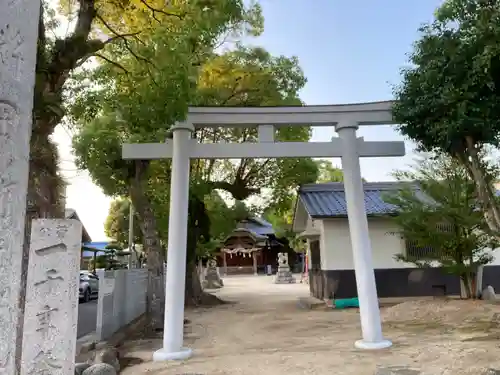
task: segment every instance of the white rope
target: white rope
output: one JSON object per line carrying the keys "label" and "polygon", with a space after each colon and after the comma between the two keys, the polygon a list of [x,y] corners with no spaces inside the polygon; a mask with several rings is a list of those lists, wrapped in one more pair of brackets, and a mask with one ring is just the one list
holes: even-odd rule
{"label": "white rope", "polygon": [[260,248],[252,248],[248,249],[239,247],[239,248],[230,249],[228,248],[222,248],[221,251],[228,254],[240,254],[238,253],[244,254],[248,254],[261,250]]}

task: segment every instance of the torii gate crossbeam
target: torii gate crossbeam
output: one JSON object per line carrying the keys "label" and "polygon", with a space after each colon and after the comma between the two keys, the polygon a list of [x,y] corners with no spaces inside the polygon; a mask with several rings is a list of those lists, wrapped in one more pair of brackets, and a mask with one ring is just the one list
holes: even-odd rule
{"label": "torii gate crossbeam", "polygon": [[[342,157],[342,139],[334,138],[329,142],[277,142],[267,141],[238,143],[199,143],[193,139],[189,139],[190,159],[225,159],[248,158],[296,158],[300,157],[319,158],[323,157],[334,158]],[[171,139],[163,143],[123,144],[123,159],[135,159],[137,155],[141,155],[147,160],[173,158],[173,143]],[[378,142],[366,141],[362,138],[357,138],[358,142],[356,146],[359,157],[376,157],[399,156],[404,153],[404,142]],[[271,147],[268,143],[273,142]]]}
{"label": "torii gate crossbeam", "polygon": [[[347,206],[350,235],[359,301],[362,339],[355,342],[356,347],[362,349],[380,349],[390,347],[392,342],[383,339],[366,213],[364,202],[364,194],[359,161],[360,157],[378,157],[405,156],[404,142],[367,142],[355,136],[358,126],[393,124],[391,110],[392,102],[375,102],[358,104],[323,106],[242,108],[238,107],[190,107],[186,121],[172,127],[173,139],[164,143],[148,144],[123,144],[123,159],[153,159],[172,158],[172,164],[165,308],[165,319],[163,348],[154,353],[153,359],[159,361],[185,359],[191,356],[191,349],[183,347],[184,289],[185,288],[188,202],[190,159],[199,158],[212,159],[306,157],[341,157]],[[197,127],[258,127],[259,142],[238,144],[230,143],[202,144],[191,138],[191,134]],[[274,142],[275,127],[286,126],[304,126],[304,124],[319,126],[334,126],[339,136],[330,142]]]}

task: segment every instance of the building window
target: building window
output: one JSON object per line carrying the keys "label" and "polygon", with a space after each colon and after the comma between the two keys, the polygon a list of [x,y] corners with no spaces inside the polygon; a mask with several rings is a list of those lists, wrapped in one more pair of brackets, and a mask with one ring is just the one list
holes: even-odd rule
{"label": "building window", "polygon": [[[411,240],[405,239],[405,246],[406,256],[412,258],[419,260],[436,259],[436,251],[433,247],[429,246],[418,246],[417,242]],[[439,224],[438,227],[438,231],[443,232],[447,232],[448,233],[453,231],[453,226],[449,224]]]}
{"label": "building window", "polygon": [[409,258],[414,258],[418,260],[424,260],[430,258],[434,258],[433,254],[435,254],[434,250],[432,247],[428,246],[423,247],[416,245],[418,244],[414,241],[409,240],[405,240],[405,244],[406,256]]}

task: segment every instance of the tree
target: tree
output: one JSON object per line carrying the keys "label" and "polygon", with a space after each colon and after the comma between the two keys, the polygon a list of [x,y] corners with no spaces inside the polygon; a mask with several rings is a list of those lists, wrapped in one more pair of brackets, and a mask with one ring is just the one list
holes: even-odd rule
{"label": "tree", "polygon": [[[165,164],[139,160],[131,162],[121,159],[121,144],[126,141],[163,141],[168,133],[168,124],[173,124],[185,116],[188,102],[192,92],[198,67],[211,53],[219,38],[237,24],[241,25],[246,22],[245,9],[240,7],[240,2],[227,0],[205,6],[201,3],[186,2],[185,6],[192,6],[192,15],[177,21],[156,23],[141,40],[133,39],[122,45],[116,45],[100,56],[104,62],[94,69],[75,76],[72,89],[73,97],[69,113],[80,128],[74,139],[74,146],[77,165],[89,171],[93,179],[110,196],[129,196],[137,211],[147,257],[148,276],[148,312],[152,328],[162,327],[164,303],[164,252],[158,232],[158,219],[148,193],[148,173],[152,170],[160,171],[162,176],[169,175],[169,169]],[[228,4],[233,4],[237,8],[229,9]],[[210,18],[206,13],[208,8]]]}
{"label": "tree", "polygon": [[424,253],[419,255],[409,254],[397,254],[397,260],[412,263],[420,267],[429,267],[437,264],[446,272],[459,276],[467,298],[476,297],[472,285],[478,266],[492,262],[491,250],[497,247],[497,240],[485,230],[486,224],[482,213],[478,210],[474,183],[463,166],[448,156],[427,157],[419,161],[413,171],[395,173],[397,180],[409,182],[407,186],[397,193],[389,195],[384,199],[396,207],[397,215],[393,220],[401,230],[395,235],[402,235],[405,240],[413,243]]}
{"label": "tree", "polygon": [[318,159],[320,160],[316,160],[318,167],[319,174],[318,178],[316,182],[318,183],[333,182],[343,182],[343,173],[342,169],[335,167],[331,161],[322,159]]}
{"label": "tree", "polygon": [[416,42],[410,58],[411,67],[403,70],[402,82],[395,90],[396,103],[393,108],[394,119],[399,123],[399,130],[406,136],[415,141],[421,150],[445,153],[457,160],[465,169],[475,184],[478,197],[490,229],[498,234],[500,230],[500,211],[493,191],[490,167],[484,156],[490,146],[498,147],[500,130],[500,44],[496,43],[500,36],[500,3],[496,1],[470,0],[448,0],[437,10],[434,22],[419,29],[423,36]]}
{"label": "tree", "polygon": [[[193,57],[181,46],[168,44],[168,39],[165,43],[155,42],[153,50],[144,46],[144,53],[154,57],[156,68],[153,76],[134,60],[120,62],[127,66],[128,74],[111,64],[104,64],[90,76],[102,85],[79,92],[72,113],[82,126],[73,142],[79,168],[88,170],[94,182],[102,188],[106,194],[114,196],[130,196],[139,216],[150,274],[154,275],[154,293],[148,293],[157,312],[155,320],[161,322],[160,311],[163,307],[160,298],[163,288],[163,250],[160,237],[168,235],[157,221],[169,218],[162,210],[168,205],[170,170],[168,162],[126,161],[121,159],[121,143],[127,142],[163,141],[168,134],[168,125],[184,118],[189,103],[212,105],[258,105],[299,104],[298,91],[305,81],[296,59],[276,58],[260,48],[248,49],[242,47],[222,55],[209,54],[199,71],[192,66]],[[243,200],[259,192],[262,185],[269,187],[276,201],[288,199],[286,194],[303,181],[315,181],[316,167],[312,160],[304,159],[271,160],[243,160],[238,163],[200,160],[192,163],[188,241],[188,266],[186,282],[186,302],[198,304],[212,297],[202,292],[196,272],[196,250],[200,243],[209,243],[211,239],[209,215],[203,198],[218,189],[227,190],[236,200]],[[257,137],[255,129],[200,129],[195,135],[199,141],[251,141]],[[277,136],[280,140],[309,140],[310,128],[285,128],[279,130]],[[80,77],[82,83],[89,77]],[[193,88],[192,82],[198,82]]]}
{"label": "tree", "polygon": [[[105,233],[107,237],[111,238],[123,248],[129,247],[129,226],[130,200],[126,198],[117,198],[111,202],[108,215],[104,224]],[[142,243],[142,235],[139,223],[139,216],[135,212],[134,219],[134,226],[133,231],[135,244]]]}
{"label": "tree", "polygon": [[[244,203],[238,200],[235,205],[229,207],[221,197],[217,191],[213,191],[204,197],[204,203],[210,222],[210,235],[211,243],[199,244],[199,252],[197,252],[197,258],[204,258],[210,255],[234,229],[239,221],[249,216],[249,212]],[[105,232],[108,237],[112,238],[123,248],[128,242],[129,220],[129,211],[130,201],[125,198],[118,198],[111,202],[108,215],[105,222]],[[158,224],[158,232],[162,243],[166,243],[168,235],[168,221],[163,221]],[[159,216],[168,216],[169,212],[168,207],[160,203],[156,205],[154,197],[152,200],[155,212]],[[142,243],[142,231],[137,223],[134,233],[134,243]]]}
{"label": "tree", "polygon": [[[136,45],[143,45],[159,27],[172,30],[170,34],[172,39],[179,39],[182,34],[186,45],[195,56],[206,48],[205,40],[211,38],[213,32],[218,36],[227,32],[237,33],[243,31],[259,34],[262,26],[261,8],[253,3],[246,7],[241,0],[193,1],[182,0],[173,2],[166,2],[162,0],[133,0],[129,1],[107,0],[59,0],[55,8],[52,1],[42,0],[39,21],[35,92],[34,99],[34,121],[32,129],[30,167],[30,191],[36,198],[36,205],[41,216],[63,216],[64,210],[61,206],[64,184],[58,172],[58,157],[56,147],[50,138],[56,126],[62,122],[66,113],[64,102],[70,101],[72,95],[67,93],[69,78],[74,71],[94,56],[117,66],[121,66],[110,59],[110,51],[118,51],[150,67],[153,63],[137,49]],[[66,35],[57,32],[61,17],[68,23]]]}

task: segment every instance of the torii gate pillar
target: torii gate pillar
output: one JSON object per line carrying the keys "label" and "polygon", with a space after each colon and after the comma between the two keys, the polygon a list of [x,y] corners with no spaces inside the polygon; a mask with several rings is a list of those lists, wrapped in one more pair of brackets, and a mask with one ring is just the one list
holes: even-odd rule
{"label": "torii gate pillar", "polygon": [[362,339],[355,342],[355,347],[362,349],[382,349],[390,347],[393,343],[384,339],[382,333],[380,316],[372,256],[372,250],[364,201],[364,193],[358,152],[356,146],[356,131],[358,127],[357,123],[344,122],[337,125],[336,130],[342,142],[342,155],[341,160],[343,173],[350,235],[360,309],[360,314],[362,334]]}
{"label": "torii gate pillar", "polygon": [[171,173],[171,183],[167,261],[165,297],[165,305],[163,347],[153,354],[153,361],[180,360],[189,358],[192,353],[191,349],[182,347],[183,343],[185,289],[187,244],[187,230],[189,195],[190,160],[189,143],[191,139],[191,134],[194,129],[192,125],[185,123],[180,123],[172,127],[173,137],[173,149]]}

